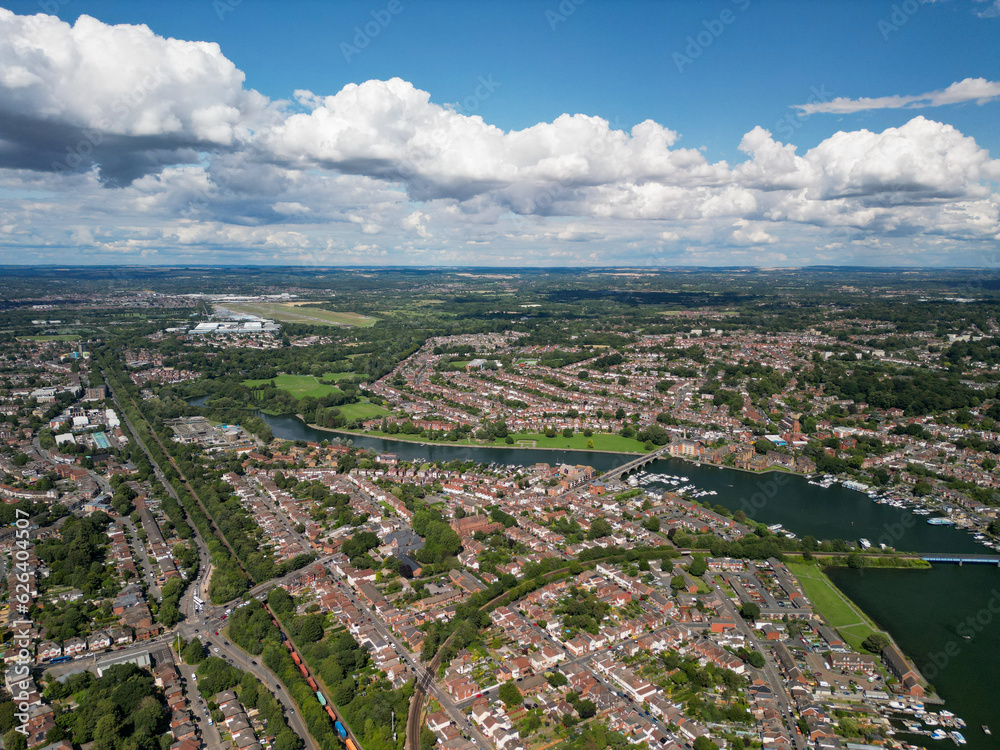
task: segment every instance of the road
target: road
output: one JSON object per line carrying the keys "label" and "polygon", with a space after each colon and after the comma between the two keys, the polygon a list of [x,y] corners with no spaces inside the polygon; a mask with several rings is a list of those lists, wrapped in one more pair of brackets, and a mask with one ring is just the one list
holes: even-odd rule
{"label": "road", "polygon": [[[210,648],[211,652],[252,673],[273,692],[284,708],[289,727],[304,741],[306,747],[312,750],[319,750],[287,690],[266,667],[221,636],[214,635],[223,625],[224,608],[208,605],[207,584],[211,571],[211,559],[208,547],[195,525],[191,524],[199,557],[199,572],[187,589],[180,602],[181,612],[187,617],[171,632],[154,640],[170,643],[178,634],[187,640],[197,636]],[[146,455],[157,479],[170,495],[183,507],[175,490],[167,480],[160,467],[128,418],[115,393],[111,391],[112,397],[122,416],[123,421],[133,438]],[[136,652],[149,646],[148,640],[145,644],[134,646],[123,653]],[[206,603],[201,607],[197,607],[193,599],[196,592]],[[105,374],[106,382],[110,383]]]}
{"label": "road", "polygon": [[186,622],[179,626],[179,633],[188,639],[197,637],[209,648],[209,655],[225,659],[237,667],[254,675],[273,693],[285,710],[285,718],[291,730],[304,739],[307,748],[319,750],[287,689],[261,661],[259,657],[247,654],[221,633],[225,623],[219,616],[209,616],[198,622]]}
{"label": "road", "polygon": [[783,722],[798,750],[804,750],[807,746],[805,740],[797,730],[797,725],[791,706],[791,700],[785,688],[785,682],[781,679],[771,654],[767,648],[762,646],[756,636],[754,631],[739,613],[735,605],[720,585],[715,584],[714,588],[723,603],[723,610],[736,624],[751,650],[756,651],[765,657],[764,672],[772,692],[781,710]]}
{"label": "road", "polygon": [[[406,647],[385,624],[367,605],[364,601],[356,596],[351,588],[336,576],[332,576],[336,584],[352,603],[371,623],[382,637],[391,644],[396,652],[409,666],[416,676],[417,684],[430,692],[455,724],[467,737],[471,737],[483,750],[492,749],[492,743],[473,725],[451,697],[436,681],[435,677],[437,666],[425,668],[416,656],[412,655]],[[419,747],[419,726],[417,732],[417,747]]]}

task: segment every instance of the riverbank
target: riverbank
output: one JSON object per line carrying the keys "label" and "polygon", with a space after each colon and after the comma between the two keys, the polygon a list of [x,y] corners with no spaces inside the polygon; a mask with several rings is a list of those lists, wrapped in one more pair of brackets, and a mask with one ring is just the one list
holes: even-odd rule
{"label": "riverbank", "polygon": [[[328,432],[351,437],[377,438],[387,440],[397,440],[417,445],[469,447],[476,448],[514,450],[568,450],[592,453],[631,456],[644,455],[653,451],[638,450],[634,451],[579,447],[572,445],[573,438],[540,438],[547,443],[542,445],[533,437],[525,437],[522,441],[534,443],[530,445],[511,445],[501,442],[488,443],[476,440],[427,440],[419,436],[406,435],[402,433],[390,434],[375,430],[369,431],[357,431],[329,428],[313,424],[305,423],[310,428],[324,432]],[[586,440],[595,440],[600,437],[615,437],[621,440],[629,440],[616,435],[601,433],[596,433],[591,436],[585,436]],[[572,442],[563,445],[557,444],[568,439]],[[302,415],[295,414],[296,418],[303,419]],[[639,441],[632,441],[641,447]]]}
{"label": "riverbank", "polygon": [[856,650],[862,653],[866,652],[862,645],[865,638],[874,633],[884,633],[869,617],[833,584],[817,563],[788,561],[786,565],[799,581],[806,595],[829,626],[837,630],[845,640]]}
{"label": "riverbank", "polygon": [[[894,569],[929,569],[933,567],[931,563],[920,558],[912,557],[897,555],[867,555],[862,552],[860,554],[864,562],[863,568]],[[848,563],[848,554],[816,554],[813,563],[822,565],[827,568],[846,568],[853,567]],[[811,563],[800,554],[790,554],[785,556],[786,561],[802,564]]]}
{"label": "riverbank", "polygon": [[[918,674],[914,661],[895,641],[890,634],[883,630],[850,598],[840,590],[826,574],[818,563],[798,562],[787,562],[786,565],[798,580],[808,598],[829,626],[834,628],[847,643],[858,653],[869,653],[862,644],[869,635],[878,634],[885,636],[906,659]],[[930,703],[940,703],[944,702],[937,696],[932,694],[926,679],[921,675],[921,681],[928,693],[924,700]]]}

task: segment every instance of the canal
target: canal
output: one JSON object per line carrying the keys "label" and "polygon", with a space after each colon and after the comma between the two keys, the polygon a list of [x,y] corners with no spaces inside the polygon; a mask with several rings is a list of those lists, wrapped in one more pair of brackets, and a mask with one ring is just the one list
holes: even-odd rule
{"label": "canal", "polygon": [[[947,708],[969,722],[964,734],[971,750],[1000,747],[1000,647],[1000,568],[982,565],[938,565],[930,570],[829,569],[832,580],[900,644],[946,701]],[[718,493],[701,497],[767,524],[779,523],[800,537],[857,539],[861,537],[902,550],[921,552],[989,553],[966,532],[952,527],[928,525],[925,518],[907,511],[875,503],[864,494],[835,485],[827,489],[811,484],[803,477],[773,473],[760,475],[668,458],[647,466],[644,471],[662,477],[685,477],[700,490]],[[442,461],[463,460],[524,466],[540,463],[587,464],[602,472],[628,462],[630,456],[582,451],[433,445],[363,436],[350,436],[356,446],[394,454],[405,460]],[[277,416],[254,412],[270,425],[277,439],[319,441],[347,436],[312,428],[293,416]],[[951,740],[937,742],[920,737],[928,747],[956,747]],[[996,734],[988,738],[979,727],[988,724]],[[648,487],[663,490],[671,485],[654,481]]]}

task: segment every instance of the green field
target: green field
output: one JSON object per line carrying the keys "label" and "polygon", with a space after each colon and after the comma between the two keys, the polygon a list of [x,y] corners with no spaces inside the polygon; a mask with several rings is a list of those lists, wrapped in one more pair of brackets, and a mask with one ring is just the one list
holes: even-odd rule
{"label": "green field", "polygon": [[819,566],[813,563],[802,563],[788,562],[787,566],[800,582],[807,596],[830,626],[836,629],[847,642],[857,651],[865,653],[861,643],[869,635],[875,632],[881,632],[867,616],[831,582]]}
{"label": "green field", "polygon": [[297,375],[281,374],[272,379],[245,380],[242,384],[249,387],[259,386],[274,381],[277,388],[288,392],[297,398],[308,396],[319,398],[334,393],[341,392],[336,386],[320,382],[317,378],[311,375]]}
{"label": "green field", "polygon": [[64,334],[60,335],[49,335],[27,336],[17,337],[19,341],[35,341],[39,342],[56,341],[65,342],[78,341],[81,336],[69,334]]}
{"label": "green field", "polygon": [[332,373],[326,373],[319,379],[324,383],[335,382],[356,376],[356,374],[352,372],[336,372]]}
{"label": "green field", "polygon": [[220,306],[233,312],[260,316],[277,320],[283,322],[319,325],[369,327],[376,323],[378,319],[350,312],[340,312],[311,308],[304,308],[292,303],[282,303],[254,302],[252,303],[228,303]]}
{"label": "green field", "polygon": [[[594,433],[590,438],[581,433],[575,433],[569,438],[563,437],[558,431],[555,437],[549,438],[541,433],[511,433],[514,440],[514,447],[530,447],[560,449],[589,450],[605,451],[627,453],[645,453],[644,443],[631,438],[626,438],[614,433]],[[494,444],[498,446],[507,446],[505,439],[498,439]],[[593,447],[588,447],[588,441],[593,441]]]}
{"label": "green field", "polygon": [[361,403],[345,404],[337,407],[345,418],[349,420],[365,420],[390,415],[390,411],[370,402],[359,402]]}
{"label": "green field", "polygon": [[[504,439],[498,439],[493,443],[496,447],[511,448],[541,448],[587,450],[627,453],[645,453],[644,444],[632,439],[624,438],[616,434],[595,434],[588,438],[580,433],[567,438],[558,435],[553,438],[547,438],[542,434],[512,434],[515,443],[509,446]],[[449,445],[459,445],[480,446],[484,445],[483,441],[475,439],[466,439],[455,441],[445,439],[431,440],[424,436],[401,433],[391,434],[374,430],[363,433],[391,439],[438,443]],[[348,410],[357,404],[339,408],[348,416]],[[592,448],[588,448],[588,443],[591,439],[594,444]],[[358,418],[365,419],[372,417],[366,415]],[[388,413],[383,410],[377,416]]]}

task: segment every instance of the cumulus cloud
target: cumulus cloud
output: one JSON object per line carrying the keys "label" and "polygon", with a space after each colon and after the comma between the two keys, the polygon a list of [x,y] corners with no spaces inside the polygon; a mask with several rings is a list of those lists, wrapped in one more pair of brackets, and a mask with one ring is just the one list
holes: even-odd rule
{"label": "cumulus cloud", "polygon": [[300,104],[313,106],[312,112],[293,115],[261,136],[260,145],[265,156],[296,167],[322,167],[346,173],[362,174],[403,183],[414,200],[451,199],[465,201],[490,193],[520,213],[544,213],[573,190],[622,181],[685,185],[722,184],[728,169],[724,162],[711,165],[698,150],[674,148],[678,133],[647,119],[627,132],[596,116],[568,115],[518,131],[506,132],[484,122],[480,116],[468,116],[430,101],[430,94],[399,78],[348,85],[335,95],[320,98],[308,92],[296,92]]}
{"label": "cumulus cloud", "polygon": [[74,172],[98,166],[102,180],[111,185],[122,185],[171,163],[194,162],[201,148],[232,148],[247,140],[255,121],[265,119],[269,103],[261,94],[243,89],[244,74],[223,56],[217,44],[166,39],[153,33],[147,26],[108,25],[84,14],[72,26],[51,15],[18,16],[0,7],[0,154],[8,165],[33,169]]}
{"label": "cumulus cloud", "polygon": [[[650,119],[629,127],[597,117],[571,113],[512,132],[432,101],[430,94],[399,78],[350,84],[331,96],[296,90],[294,112],[245,87],[244,76],[215,44],[164,39],[143,26],[108,26],[84,15],[72,26],[50,16],[20,17],[0,9],[0,185],[60,198],[25,203],[0,196],[1,233],[18,246],[102,248],[110,253],[195,252],[198,245],[263,257],[314,258],[316,263],[370,256],[392,260],[391,246],[408,260],[449,261],[471,246],[527,259],[542,246],[552,259],[597,256],[613,262],[612,246],[633,257],[660,263],[665,243],[700,248],[708,260],[719,247],[752,255],[791,237],[814,248],[855,247],[861,239],[922,237],[929,242],[1000,240],[1000,162],[955,127],[919,116],[886,131],[840,131],[803,152],[759,126],[748,130],[737,145],[744,158],[736,164],[710,160],[697,148],[681,147],[681,134]],[[810,112],[930,106],[1000,98],[1000,84],[979,77],[919,96],[826,102]],[[46,223],[56,204],[69,218],[64,226],[50,229]]]}
{"label": "cumulus cloud", "polygon": [[845,114],[869,110],[935,107],[973,101],[981,105],[1000,97],[1000,82],[979,78],[966,78],[943,89],[910,96],[896,95],[882,97],[853,99],[841,97],[828,101],[793,105],[803,115],[822,113]]}

